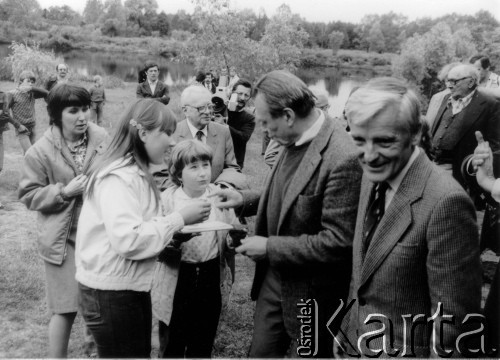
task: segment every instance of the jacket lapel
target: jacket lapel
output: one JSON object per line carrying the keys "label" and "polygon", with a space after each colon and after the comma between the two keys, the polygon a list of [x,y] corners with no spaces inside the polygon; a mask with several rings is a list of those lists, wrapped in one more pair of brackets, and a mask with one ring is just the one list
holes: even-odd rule
{"label": "jacket lapel", "polygon": [[178,123],[177,125],[177,129],[176,131],[178,138],[183,139],[191,139],[193,138],[191,133],[187,124],[188,119],[184,119],[184,120]]}
{"label": "jacket lapel", "polygon": [[212,127],[211,127],[209,123],[207,126],[207,145],[212,149],[215,155],[216,151],[218,143],[217,131]]}
{"label": "jacket lapel", "polygon": [[316,169],[320,165],[322,158],[321,152],[327,145],[333,131],[333,120],[327,117],[326,116],[324,123],[316,137],[312,141],[298,167],[289,185],[287,193],[284,197],[277,228],[278,233],[288,212],[299,195],[311,179]]}
{"label": "jacket lapel", "polygon": [[383,262],[390,253],[394,246],[402,239],[403,235],[413,221],[411,208],[413,203],[422,196],[426,181],[430,174],[432,165],[421,149],[421,152],[410,168],[400,185],[380,223],[375,231],[371,242],[367,250],[362,266],[360,282],[361,287]]}
{"label": "jacket lapel", "polygon": [[456,141],[454,145],[457,144],[470,129],[474,123],[478,120],[482,112],[486,108],[482,105],[485,101],[484,97],[480,95],[479,91],[477,89],[471,101],[466,108],[462,110],[463,114],[462,113],[461,125],[458,133],[456,137]]}
{"label": "jacket lapel", "polygon": [[437,113],[435,118],[432,124],[431,134],[432,138],[434,136],[440,122],[440,120],[448,104],[448,101],[450,97],[450,94],[449,94],[445,96]]}

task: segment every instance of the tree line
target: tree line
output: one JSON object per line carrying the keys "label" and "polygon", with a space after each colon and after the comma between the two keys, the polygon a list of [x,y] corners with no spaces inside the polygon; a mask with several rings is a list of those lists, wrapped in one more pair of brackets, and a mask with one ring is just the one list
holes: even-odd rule
{"label": "tree line", "polygon": [[[482,10],[473,15],[450,14],[436,18],[425,17],[411,21],[405,16],[391,12],[381,15],[373,14],[364,16],[358,24],[340,21],[324,22],[311,22],[304,19],[285,4],[281,5],[270,18],[262,9],[257,12],[250,9],[235,10],[231,7],[230,0],[192,0],[196,10],[191,14],[181,10],[174,14],[159,12],[157,0],[87,0],[82,15],[68,6],[53,6],[42,10],[37,0],[0,0],[0,39],[12,40],[12,32],[27,29],[31,31],[48,31],[47,41],[40,45],[48,47],[72,47],[72,33],[86,33],[90,39],[98,36],[119,37],[138,37],[149,36],[175,40],[181,49],[178,54],[181,60],[194,63],[198,69],[228,69],[233,66],[237,68],[239,73],[252,78],[272,69],[281,68],[293,70],[304,64],[303,49],[331,49],[334,56],[339,49],[359,50],[374,53],[393,53],[392,64],[393,75],[405,78],[421,87],[422,92],[428,96],[437,89],[436,76],[441,67],[452,61],[465,61],[474,53],[483,52],[489,56],[493,65],[500,65],[500,24],[490,12]],[[350,62],[349,56],[343,55],[341,61]]]}

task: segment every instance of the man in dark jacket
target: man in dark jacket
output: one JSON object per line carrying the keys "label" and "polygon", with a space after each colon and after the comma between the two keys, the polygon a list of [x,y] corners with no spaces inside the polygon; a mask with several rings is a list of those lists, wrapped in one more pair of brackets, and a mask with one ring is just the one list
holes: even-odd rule
{"label": "man in dark jacket", "polygon": [[157,100],[161,102],[166,105],[168,104],[170,100],[168,87],[163,82],[158,80],[159,74],[159,68],[157,64],[153,63],[150,63],[145,66],[146,70],[147,80],[139,84],[136,92],[137,98],[152,98]]}
{"label": "man in dark jacket", "polygon": [[233,85],[232,93],[237,95],[237,103],[234,111],[228,110],[228,124],[233,142],[235,155],[237,163],[242,169],[246,151],[246,146],[255,128],[255,117],[251,111],[246,107],[247,103],[251,96],[252,87],[250,82],[244,79],[240,79]]}

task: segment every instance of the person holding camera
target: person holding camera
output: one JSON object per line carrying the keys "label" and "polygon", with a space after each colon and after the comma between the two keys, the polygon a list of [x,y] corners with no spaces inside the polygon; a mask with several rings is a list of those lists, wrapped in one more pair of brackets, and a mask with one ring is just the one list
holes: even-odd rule
{"label": "person holding camera", "polygon": [[251,97],[252,89],[251,83],[245,79],[239,79],[234,85],[232,89],[232,93],[228,108],[228,117],[227,124],[229,127],[234,146],[234,150],[237,163],[243,169],[246,150],[246,146],[255,128],[255,115],[247,107],[247,103]]}

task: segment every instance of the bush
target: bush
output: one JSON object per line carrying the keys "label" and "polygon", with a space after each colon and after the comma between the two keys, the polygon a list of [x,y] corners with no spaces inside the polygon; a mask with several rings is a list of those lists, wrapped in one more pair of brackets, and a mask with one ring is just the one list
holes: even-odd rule
{"label": "bush", "polygon": [[6,58],[12,69],[12,75],[16,83],[18,81],[20,73],[25,70],[30,70],[34,72],[37,80],[37,84],[43,84],[53,73],[54,69],[58,63],[62,63],[64,59],[56,57],[53,51],[48,52],[40,49],[40,44],[35,42],[30,45],[26,42],[24,43],[20,43],[13,41],[10,47],[13,53]]}
{"label": "bush", "polygon": [[0,80],[3,81],[11,81],[13,80],[12,73],[12,67],[10,63],[8,61],[4,60],[0,60]]}
{"label": "bush", "polygon": [[390,65],[391,63],[390,61],[382,57],[373,57],[371,60],[371,64],[375,66],[379,66]]}
{"label": "bush", "polygon": [[172,39],[181,42],[185,42],[189,40],[194,36],[191,32],[182,30],[173,30],[171,36]]}

